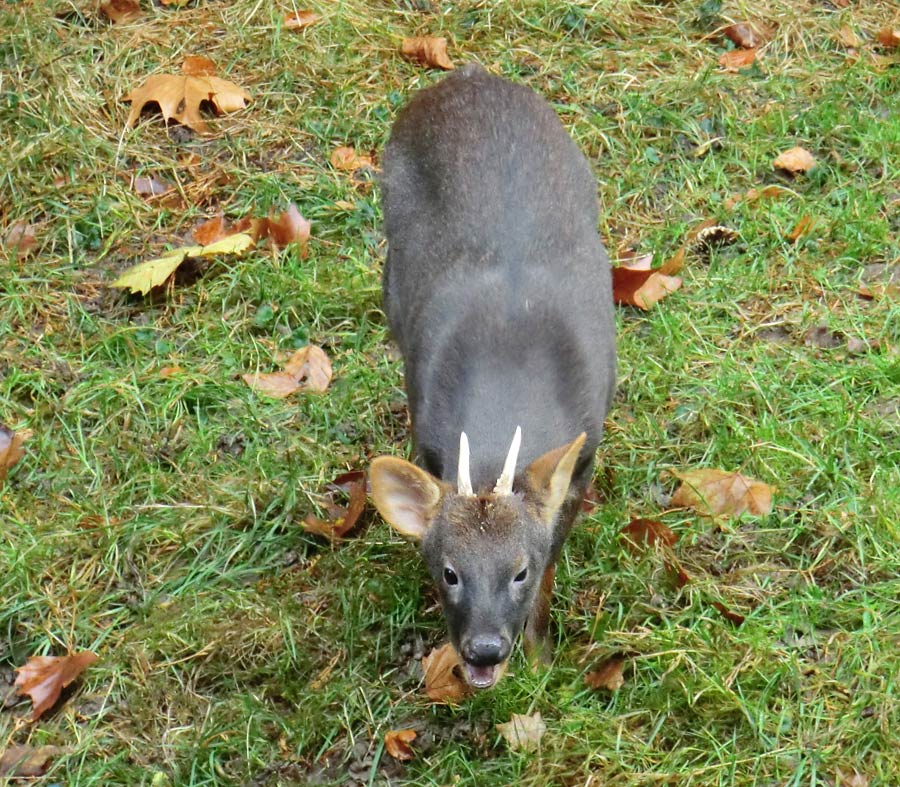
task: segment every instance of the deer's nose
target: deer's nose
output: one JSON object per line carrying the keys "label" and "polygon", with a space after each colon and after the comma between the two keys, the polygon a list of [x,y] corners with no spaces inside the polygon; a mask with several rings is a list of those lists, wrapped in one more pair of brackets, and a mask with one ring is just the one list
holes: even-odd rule
{"label": "deer's nose", "polygon": [[462,648],[464,660],[476,666],[486,666],[498,664],[506,660],[510,651],[510,644],[508,640],[498,634],[481,634],[471,637]]}

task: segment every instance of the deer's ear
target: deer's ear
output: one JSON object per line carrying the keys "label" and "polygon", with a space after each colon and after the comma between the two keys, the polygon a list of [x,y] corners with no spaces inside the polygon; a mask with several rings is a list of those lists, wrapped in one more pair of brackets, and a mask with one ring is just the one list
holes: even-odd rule
{"label": "deer's ear", "polygon": [[439,481],[422,469],[402,459],[391,457],[379,457],[373,461],[369,473],[373,500],[380,514],[397,532],[417,540],[423,538],[439,508],[444,491]]}
{"label": "deer's ear", "polygon": [[542,520],[549,525],[554,522],[559,510],[566,498],[578,457],[586,439],[586,435],[583,431],[574,441],[546,453],[531,463],[525,470],[526,487],[525,494],[527,499],[536,504]]}

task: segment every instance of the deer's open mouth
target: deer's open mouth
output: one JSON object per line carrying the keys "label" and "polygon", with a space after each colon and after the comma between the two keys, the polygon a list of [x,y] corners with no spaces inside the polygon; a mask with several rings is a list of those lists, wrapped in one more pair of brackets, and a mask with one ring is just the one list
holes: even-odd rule
{"label": "deer's open mouth", "polygon": [[474,665],[467,662],[463,662],[464,673],[467,682],[475,689],[486,689],[492,687],[502,676],[505,672],[506,668],[506,662],[493,665]]}

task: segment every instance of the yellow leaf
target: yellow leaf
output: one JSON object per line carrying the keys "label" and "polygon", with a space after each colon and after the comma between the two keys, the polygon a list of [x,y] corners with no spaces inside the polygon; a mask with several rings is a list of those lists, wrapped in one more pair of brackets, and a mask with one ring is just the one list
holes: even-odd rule
{"label": "yellow leaf", "polygon": [[128,289],[133,293],[147,294],[152,289],[163,284],[188,257],[208,256],[241,252],[252,246],[253,240],[248,234],[240,233],[222,239],[206,246],[191,246],[174,249],[161,257],[138,264],[128,269],[109,286]]}

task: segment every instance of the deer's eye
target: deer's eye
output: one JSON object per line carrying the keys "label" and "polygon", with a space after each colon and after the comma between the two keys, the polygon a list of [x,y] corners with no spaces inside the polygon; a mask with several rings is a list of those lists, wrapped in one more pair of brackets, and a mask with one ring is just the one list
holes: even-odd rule
{"label": "deer's eye", "polygon": [[449,567],[445,567],[443,574],[444,582],[449,586],[454,586],[458,584],[459,580],[457,575],[453,569]]}
{"label": "deer's eye", "polygon": [[514,582],[519,583],[524,582],[527,577],[528,571],[527,567],[524,567],[514,578]]}

